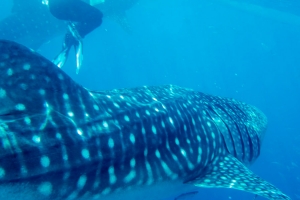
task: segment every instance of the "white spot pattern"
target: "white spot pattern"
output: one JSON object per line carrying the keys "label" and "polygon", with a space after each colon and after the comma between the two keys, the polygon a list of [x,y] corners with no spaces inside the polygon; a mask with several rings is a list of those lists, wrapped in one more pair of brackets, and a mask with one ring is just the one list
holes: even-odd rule
{"label": "white spot pattern", "polygon": [[40,160],[41,165],[45,168],[49,167],[50,165],[50,160],[48,156],[42,156]]}
{"label": "white spot pattern", "polygon": [[90,158],[90,153],[88,149],[82,149],[81,154],[83,158],[88,159]]}
{"label": "white spot pattern", "polygon": [[51,183],[49,182],[44,182],[39,185],[38,190],[42,195],[46,196],[50,196],[52,192],[53,187]]}

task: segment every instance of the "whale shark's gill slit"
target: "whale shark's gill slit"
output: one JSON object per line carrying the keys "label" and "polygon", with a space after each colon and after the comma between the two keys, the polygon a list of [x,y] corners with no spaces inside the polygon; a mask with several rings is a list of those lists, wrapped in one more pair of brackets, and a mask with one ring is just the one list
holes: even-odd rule
{"label": "whale shark's gill slit", "polygon": [[[260,146],[259,146],[260,141],[256,132],[254,133],[253,134],[253,130],[248,130],[248,128],[246,124],[249,122],[245,121],[247,118],[246,119],[242,118],[241,120],[240,118],[240,122],[243,127],[239,127],[242,128],[243,128],[243,132],[246,140],[248,142],[246,142],[249,146],[249,155],[248,162],[251,163],[256,159],[259,154],[260,150]],[[234,108],[240,112],[243,116],[244,117],[248,116],[247,115],[246,112],[239,107],[238,106],[234,106]],[[258,146],[258,148],[256,152],[254,146]]]}
{"label": "whale shark's gill slit", "polygon": [[[229,131],[228,128],[222,118],[212,107],[212,106],[207,105],[208,111],[210,112],[207,112],[209,116],[213,121],[215,125],[217,128],[217,129],[221,135],[224,142],[224,147],[226,148],[227,152],[229,152],[234,154],[235,153],[235,149],[234,148],[230,148],[229,145],[230,145],[228,141],[226,140],[225,133],[222,132],[224,131],[222,131],[220,126],[219,126],[215,120],[221,120],[218,122],[221,122],[225,127],[227,131]],[[230,143],[233,144],[234,142],[231,134],[227,134],[230,136]],[[212,115],[216,115],[218,118],[219,119],[214,119],[216,118]]]}
{"label": "whale shark's gill slit", "polygon": [[[245,136],[246,135],[242,134],[241,130],[242,126],[241,128],[238,123],[240,122],[238,121],[237,120],[237,116],[233,116],[231,115],[227,112],[228,115],[232,120],[235,126],[240,138],[240,143],[242,146],[242,157],[239,159],[243,159],[241,160],[245,161],[246,151],[244,138]],[[240,109],[236,107],[238,106],[233,105],[232,107],[230,104],[226,104],[227,107],[233,111],[236,110],[240,111],[242,114],[246,114]],[[236,115],[237,115],[237,111],[236,113],[233,114]],[[240,118],[239,120],[241,120]]]}
{"label": "whale shark's gill slit", "polygon": [[255,137],[257,141],[258,146],[256,158],[257,157],[260,155],[261,148],[260,144],[261,146],[259,138],[257,134],[255,134]]}
{"label": "whale shark's gill slit", "polygon": [[249,141],[249,154],[250,152],[249,159],[250,164],[252,162],[254,158],[254,154],[253,149],[254,148],[253,145],[250,134],[247,127],[245,125],[245,130],[247,134]]}
{"label": "whale shark's gill slit", "polygon": [[245,153],[245,149],[246,151],[244,141],[243,138],[244,138],[242,133],[241,132],[239,127],[237,123],[234,121],[234,123],[238,132],[240,136],[240,140],[242,147],[242,158],[241,158],[244,162],[245,160],[246,152]]}
{"label": "whale shark's gill slit", "polygon": [[261,147],[257,145],[260,145],[260,142],[259,137],[255,131],[254,133],[254,130],[252,128],[246,127],[246,130],[250,138],[250,142],[249,143],[252,155],[252,163],[260,154],[260,149]]}
{"label": "whale shark's gill slit", "polygon": [[[245,135],[243,134],[242,133],[240,125],[238,121],[237,120],[238,117],[241,117],[236,114],[239,112],[232,112],[232,114],[228,111],[235,111],[236,106],[226,103],[225,105],[226,109],[225,108],[220,106],[221,105],[215,105],[220,109],[230,118],[232,122],[232,127],[231,128],[227,126],[227,122],[226,125],[229,130],[231,136],[234,142],[235,152],[238,152],[239,150],[239,154],[235,156],[240,160],[241,160],[245,161],[246,153],[246,148],[244,139]],[[239,137],[234,137],[237,139],[235,140],[233,139],[233,135],[232,131],[236,132],[235,133],[234,135]],[[235,149],[239,146],[242,146],[238,149]],[[241,112],[241,114],[244,114],[244,112]],[[233,130],[230,129],[232,128]],[[239,110],[240,112],[240,109]]]}
{"label": "whale shark's gill slit", "polygon": [[233,142],[234,146],[234,156],[237,157],[238,157],[236,146],[236,144],[234,140],[232,132],[228,125],[226,125],[226,126],[228,130],[228,132]]}
{"label": "whale shark's gill slit", "polygon": [[[231,144],[233,144],[233,152],[229,152],[232,153],[234,153],[232,154],[236,157],[238,157],[237,152],[235,140],[234,141],[233,135],[230,129],[230,128],[227,123],[222,119],[225,117],[220,114],[216,112],[215,112],[216,114],[220,119],[222,121],[228,132],[228,134],[231,140]],[[231,118],[231,117],[228,113],[224,108],[217,104],[215,106],[225,113],[225,114]],[[225,143],[226,144],[227,144],[226,140]]]}

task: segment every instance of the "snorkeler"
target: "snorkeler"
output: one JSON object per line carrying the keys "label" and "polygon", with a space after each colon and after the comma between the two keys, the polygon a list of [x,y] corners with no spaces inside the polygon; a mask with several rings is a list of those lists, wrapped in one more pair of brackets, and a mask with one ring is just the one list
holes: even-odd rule
{"label": "snorkeler", "polygon": [[94,7],[80,0],[48,0],[47,4],[52,15],[59,19],[68,21],[68,25],[69,29],[65,36],[62,50],[57,57],[53,61],[58,67],[62,67],[66,60],[70,49],[74,46],[76,53],[76,64],[77,68],[76,72],[78,72],[82,63],[82,57],[83,59],[82,50],[82,39],[89,33],[101,25],[103,15],[101,11]]}

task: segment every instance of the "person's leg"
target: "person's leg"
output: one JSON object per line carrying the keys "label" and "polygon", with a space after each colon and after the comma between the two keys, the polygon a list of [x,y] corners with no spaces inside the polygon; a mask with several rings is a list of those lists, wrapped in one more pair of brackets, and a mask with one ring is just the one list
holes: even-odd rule
{"label": "person's leg", "polygon": [[100,10],[90,5],[79,0],[48,0],[49,9],[53,16],[61,20],[65,20],[71,22],[69,25],[69,30],[65,36],[65,40],[63,44],[63,48],[59,55],[53,61],[57,66],[62,67],[67,59],[68,53],[71,47],[74,46],[76,53],[76,58],[77,74],[79,70],[82,62],[83,57],[82,52],[82,40],[85,36],[96,28],[101,25],[103,16]]}
{"label": "person's leg", "polygon": [[78,22],[75,25],[78,32],[82,38],[86,36],[89,33],[101,25],[103,16],[100,10],[84,2],[77,0],[49,0],[49,8],[52,15],[59,19],[74,22]]}

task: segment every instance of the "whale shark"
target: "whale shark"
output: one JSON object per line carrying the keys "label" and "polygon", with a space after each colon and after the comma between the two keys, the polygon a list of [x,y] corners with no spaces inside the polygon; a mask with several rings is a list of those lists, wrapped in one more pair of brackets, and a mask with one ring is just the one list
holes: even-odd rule
{"label": "whale shark", "polygon": [[148,86],[98,91],[91,91],[76,83],[65,73],[51,62],[34,51],[14,42],[4,40],[0,41],[0,197],[7,199],[94,199],[108,200],[135,199],[157,200],[175,196],[179,199],[187,194],[194,194],[199,187],[214,188],[230,188],[249,192],[270,199],[291,199],[274,186],[251,172],[247,167],[255,161],[260,154],[262,141],[266,132],[267,118],[258,108],[234,99],[215,96],[174,85]]}
{"label": "whale shark", "polygon": [[[58,19],[51,15],[46,5],[36,3],[36,0],[29,0],[24,6],[22,1],[22,5],[15,4],[12,9],[12,13],[8,16],[0,21],[0,39],[11,40],[36,50],[46,43],[49,42],[55,38],[61,36],[66,33],[68,28],[66,22]],[[137,2],[139,0],[107,0],[105,1],[99,1],[93,2],[95,7],[99,9],[103,13],[104,17],[112,19],[118,23],[125,31],[130,32],[130,27],[126,15],[126,11],[133,7]],[[90,1],[85,1],[88,3]]]}

